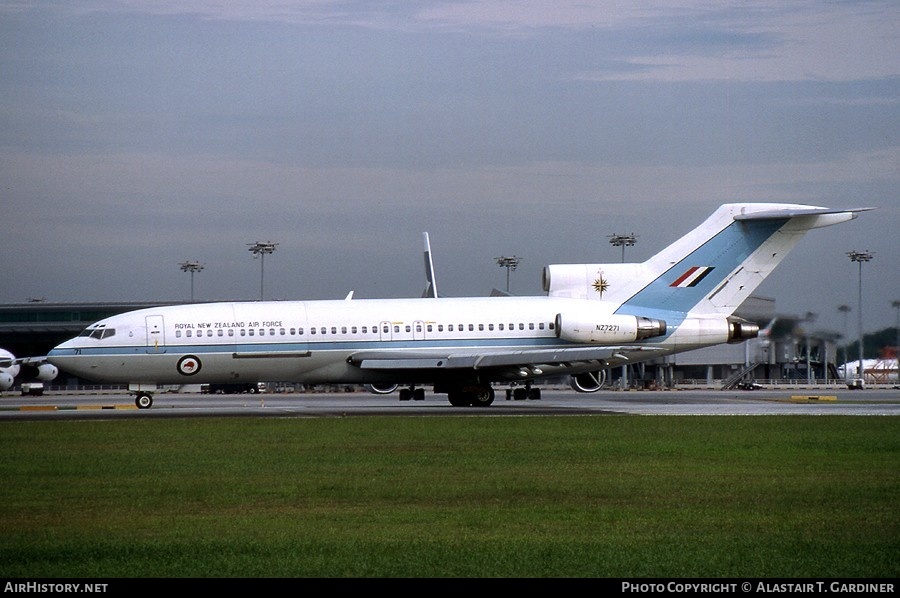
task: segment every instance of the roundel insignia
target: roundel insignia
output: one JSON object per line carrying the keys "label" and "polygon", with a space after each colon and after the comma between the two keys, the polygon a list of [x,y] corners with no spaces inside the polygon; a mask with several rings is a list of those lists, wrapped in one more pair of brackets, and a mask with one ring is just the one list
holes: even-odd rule
{"label": "roundel insignia", "polygon": [[177,369],[179,373],[188,376],[193,375],[199,372],[201,368],[201,362],[197,357],[190,355],[180,358],[177,364]]}

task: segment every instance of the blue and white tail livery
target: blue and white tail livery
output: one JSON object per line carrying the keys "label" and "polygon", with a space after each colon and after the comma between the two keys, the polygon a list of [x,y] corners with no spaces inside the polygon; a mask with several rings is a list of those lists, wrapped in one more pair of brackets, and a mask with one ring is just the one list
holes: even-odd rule
{"label": "blue and white tail livery", "polygon": [[760,326],[731,315],[809,230],[848,221],[869,208],[838,210],[795,204],[729,204],[721,206],[701,225],[642,264],[587,264],[546,266],[542,277],[546,296],[444,298],[437,294],[427,234],[424,241],[428,287],[422,298],[360,300],[208,303],[143,309],[102,320],[49,352],[48,358],[61,369],[93,381],[130,384],[139,407],[149,407],[157,385],[200,383],[287,381],[309,384],[364,384],[376,392],[389,392],[400,386],[400,399],[424,399],[426,386],[446,395],[453,406],[484,406],[493,403],[495,384],[514,385],[517,398],[539,398],[539,390],[531,384],[544,377],[570,375],[574,389],[590,392],[599,389],[600,372],[613,366],[656,359],[666,355],[720,343],[739,342],[757,336]]}

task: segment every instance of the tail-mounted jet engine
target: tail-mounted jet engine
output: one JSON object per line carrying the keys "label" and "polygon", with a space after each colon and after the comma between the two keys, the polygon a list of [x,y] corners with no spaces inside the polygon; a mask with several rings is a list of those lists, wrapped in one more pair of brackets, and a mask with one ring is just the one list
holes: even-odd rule
{"label": "tail-mounted jet engine", "polygon": [[759,327],[757,324],[737,317],[731,316],[727,318],[728,328],[728,338],[727,343],[734,344],[758,337]]}
{"label": "tail-mounted jet engine", "polygon": [[590,313],[558,313],[555,320],[557,338],[573,342],[582,343],[614,344],[631,342],[659,336],[666,334],[666,322],[662,320],[644,317],[612,314],[608,315],[597,315]]}

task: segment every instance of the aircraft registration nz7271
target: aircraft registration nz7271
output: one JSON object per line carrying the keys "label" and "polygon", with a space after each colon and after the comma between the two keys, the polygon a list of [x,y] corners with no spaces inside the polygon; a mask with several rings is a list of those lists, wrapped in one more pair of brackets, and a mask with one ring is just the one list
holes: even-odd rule
{"label": "aircraft registration nz7271", "polygon": [[569,374],[573,388],[587,393],[600,389],[605,369],[717,344],[739,342],[758,336],[759,326],[732,314],[809,230],[848,221],[869,208],[833,209],[795,204],[747,203],[722,205],[704,223],[643,263],[550,265],[543,269],[544,295],[448,298],[430,294],[424,298],[205,303],[142,309],[101,320],[49,352],[48,359],[60,369],[96,382],[127,383],[141,409],[151,407],[153,391],[164,384],[288,381],[309,384],[365,384],[377,392],[391,392],[401,385],[400,399],[423,399],[427,384],[437,393],[446,393],[453,406],[485,406],[494,402],[494,383],[515,385],[516,398],[540,398],[534,380]]}

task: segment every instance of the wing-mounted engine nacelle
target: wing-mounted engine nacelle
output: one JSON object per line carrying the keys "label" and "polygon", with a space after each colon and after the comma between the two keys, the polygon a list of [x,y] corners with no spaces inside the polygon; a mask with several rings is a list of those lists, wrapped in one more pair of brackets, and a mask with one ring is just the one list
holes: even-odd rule
{"label": "wing-mounted engine nacelle", "polygon": [[590,313],[576,313],[568,314],[558,313],[555,320],[556,332],[557,337],[571,342],[586,343],[612,344],[633,342],[666,334],[666,322],[658,319],[636,316],[612,314],[604,315],[598,315]]}
{"label": "wing-mounted engine nacelle", "polygon": [[391,394],[398,388],[397,384],[376,383],[374,384],[366,384],[365,387],[370,393],[382,395],[387,394]]}
{"label": "wing-mounted engine nacelle", "polygon": [[606,379],[606,370],[602,370],[595,372],[587,372],[570,376],[570,387],[580,393],[591,393],[599,391],[602,387]]}
{"label": "wing-mounted engine nacelle", "polygon": [[38,366],[32,366],[27,364],[23,364],[20,374],[23,378],[28,378],[43,381],[50,381],[55,379],[58,374],[58,369],[53,365],[45,363]]}
{"label": "wing-mounted engine nacelle", "polygon": [[7,390],[13,386],[14,379],[13,376],[5,372],[0,372],[0,390]]}
{"label": "wing-mounted engine nacelle", "polygon": [[737,317],[731,316],[727,318],[728,330],[728,343],[733,344],[739,343],[750,339],[757,338],[759,333],[759,327],[757,324]]}

